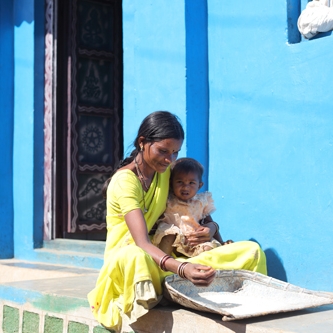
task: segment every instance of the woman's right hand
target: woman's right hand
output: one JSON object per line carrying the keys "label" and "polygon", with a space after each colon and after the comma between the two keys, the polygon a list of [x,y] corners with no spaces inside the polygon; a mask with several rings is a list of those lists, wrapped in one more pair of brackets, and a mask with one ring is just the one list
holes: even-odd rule
{"label": "woman's right hand", "polygon": [[185,267],[184,270],[185,277],[195,285],[198,286],[209,286],[213,281],[215,277],[216,271],[212,268],[204,265],[188,263]]}

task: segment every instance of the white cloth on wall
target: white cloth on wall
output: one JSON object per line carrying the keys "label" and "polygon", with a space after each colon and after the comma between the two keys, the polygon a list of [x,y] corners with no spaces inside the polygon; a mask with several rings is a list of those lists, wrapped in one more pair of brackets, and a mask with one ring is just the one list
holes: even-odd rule
{"label": "white cloth on wall", "polygon": [[333,0],[314,0],[309,2],[306,7],[302,12],[298,20],[298,28],[300,32],[305,38],[309,39],[315,36],[320,32],[325,32],[333,30]]}

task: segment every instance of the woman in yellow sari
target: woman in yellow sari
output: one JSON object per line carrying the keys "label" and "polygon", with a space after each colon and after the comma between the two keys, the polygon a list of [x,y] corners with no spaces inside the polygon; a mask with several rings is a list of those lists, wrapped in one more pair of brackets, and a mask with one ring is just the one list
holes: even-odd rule
{"label": "woman in yellow sari", "polygon": [[[171,257],[150,243],[149,232],[155,223],[165,210],[169,188],[170,165],[177,157],[184,139],[184,131],[177,117],[166,111],[158,111],[147,116],[142,122],[134,143],[135,148],[129,157],[122,161],[119,167],[113,175],[107,189],[107,236],[104,260],[95,288],[87,295],[94,316],[103,326],[117,331],[121,330],[123,320],[129,325],[145,314],[162,299],[162,283],[166,276],[175,273],[199,286],[208,286],[213,280],[215,276],[215,269],[231,270],[236,269],[245,269],[266,274],[266,261],[264,253],[256,243],[248,241],[236,242],[227,246],[221,246],[192,258]],[[188,243],[193,246],[210,240],[216,232],[216,222],[206,224],[189,237]]]}

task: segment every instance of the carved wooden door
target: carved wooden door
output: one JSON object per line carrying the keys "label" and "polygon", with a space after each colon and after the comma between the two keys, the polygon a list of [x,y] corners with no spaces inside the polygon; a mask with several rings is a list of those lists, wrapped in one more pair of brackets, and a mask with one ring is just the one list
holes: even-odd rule
{"label": "carved wooden door", "polygon": [[67,208],[59,214],[63,220],[60,228],[63,237],[72,238],[95,239],[101,238],[95,234],[99,232],[105,233],[105,200],[102,195],[101,190],[103,185],[122,155],[122,70],[121,1],[113,0],[72,0],[69,5],[63,2],[63,7],[68,10],[67,19],[68,37],[66,31],[62,30],[65,45],[59,54],[64,53],[67,64],[61,75],[67,74],[66,80],[62,79],[67,90],[66,99],[66,112],[62,111],[62,124],[66,123],[61,134],[67,136],[62,138],[62,156],[65,156],[66,166],[58,169],[62,170],[62,183],[66,188],[59,191],[65,194],[61,206]]}

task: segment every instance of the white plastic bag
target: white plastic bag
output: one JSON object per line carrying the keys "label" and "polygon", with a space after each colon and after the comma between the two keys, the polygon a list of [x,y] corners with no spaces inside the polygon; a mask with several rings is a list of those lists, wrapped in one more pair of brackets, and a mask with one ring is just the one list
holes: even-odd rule
{"label": "white plastic bag", "polygon": [[309,39],[314,37],[320,32],[325,32],[333,30],[333,1],[327,0],[314,0],[309,2],[306,7],[302,12],[298,20],[298,28],[300,32],[305,38]]}

